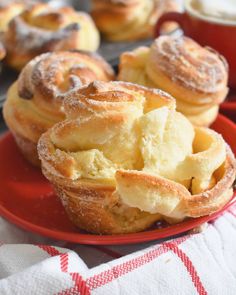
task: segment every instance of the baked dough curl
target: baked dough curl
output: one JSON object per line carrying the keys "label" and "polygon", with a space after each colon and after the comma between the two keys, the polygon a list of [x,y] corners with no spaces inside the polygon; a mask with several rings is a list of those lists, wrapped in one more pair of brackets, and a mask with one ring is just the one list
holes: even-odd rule
{"label": "baked dough curl", "polygon": [[54,186],[72,222],[79,227],[93,233],[112,234],[135,232],[144,230],[160,219],[165,219],[171,222],[177,222],[189,217],[196,217],[211,214],[224,206],[232,196],[232,186],[236,172],[236,164],[233,154],[220,135],[214,131],[203,127],[195,127],[180,113],[176,112],[174,99],[160,90],[147,88],[130,83],[122,82],[94,82],[78,90],[64,100],[64,107],[67,119],[55,125],[39,138],[38,150],[42,165],[42,170],[44,174]]}
{"label": "baked dough curl", "polygon": [[95,26],[94,22],[88,14],[81,12],[77,12],[71,7],[54,8],[47,4],[39,3],[31,6],[18,16],[12,19],[4,35],[4,41],[7,52],[6,63],[12,67],[18,70],[22,69],[25,64],[36,56],[42,53],[50,51],[59,51],[75,49],[94,51],[99,47],[100,40],[98,31]]}
{"label": "baked dough curl", "polygon": [[[106,39],[113,41],[130,41],[153,37],[154,33],[154,27],[157,20],[162,14],[168,11],[179,11],[179,6],[175,0],[92,0],[92,9],[91,14],[98,28]],[[176,28],[176,24],[170,23],[165,24],[163,28],[166,33]]]}
{"label": "baked dough curl", "polygon": [[67,51],[63,52],[45,53],[35,58],[25,66],[16,82],[9,89],[3,111],[4,117],[7,124],[14,135],[17,143],[23,153],[31,163],[39,165],[39,162],[36,148],[37,142],[42,133],[56,123],[64,119],[65,117],[62,107],[62,103],[65,96],[69,94],[73,89],[75,90],[95,80],[108,81],[114,79],[114,72],[110,65],[98,54],[79,51]]}
{"label": "baked dough curl", "polygon": [[190,38],[186,37],[179,37],[163,36],[156,39],[150,47],[140,47],[131,52],[126,52],[121,55],[119,69],[118,79],[136,83],[147,86],[160,88],[169,93],[176,98],[177,110],[181,112],[188,117],[193,124],[200,126],[209,126],[215,119],[218,113],[219,105],[225,98],[228,92],[227,81],[228,83],[228,67],[224,58],[215,51],[206,47],[202,47]]}

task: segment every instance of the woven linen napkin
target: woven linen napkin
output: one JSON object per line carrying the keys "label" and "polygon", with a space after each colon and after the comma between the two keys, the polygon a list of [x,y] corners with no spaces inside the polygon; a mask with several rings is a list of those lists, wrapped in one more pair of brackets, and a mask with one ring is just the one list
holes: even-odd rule
{"label": "woven linen napkin", "polygon": [[[29,233],[19,229],[0,218],[0,235],[2,242],[0,246],[0,295],[6,295],[15,294],[19,295],[44,294],[87,294],[115,294],[161,294],[165,295],[172,294],[189,294],[236,295],[236,208],[234,204],[218,219],[210,223],[204,231],[197,234],[187,235],[158,244],[154,242],[151,247],[146,244],[106,247],[77,245],[76,252],[56,245],[70,245],[62,242],[58,242]],[[47,245],[50,243],[55,246]]]}

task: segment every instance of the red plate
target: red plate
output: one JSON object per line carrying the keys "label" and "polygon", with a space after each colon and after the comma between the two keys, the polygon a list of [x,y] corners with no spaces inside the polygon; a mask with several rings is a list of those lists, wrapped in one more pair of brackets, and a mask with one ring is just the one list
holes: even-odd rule
{"label": "red plate", "polygon": [[[0,140],[0,214],[13,223],[27,230],[56,239],[85,244],[109,245],[127,244],[143,242],[168,237],[185,232],[203,223],[214,219],[230,206],[228,203],[223,209],[216,213],[209,216],[188,220],[178,224],[159,228],[157,227],[153,229],[138,233],[112,236],[110,235],[103,236],[90,234],[80,231],[70,222],[60,202],[54,193],[50,185],[41,173],[39,169],[33,167],[24,160],[17,147],[11,134],[8,131]],[[236,126],[229,120],[220,114],[213,126],[214,129],[223,134],[224,138],[231,146],[236,153]]]}

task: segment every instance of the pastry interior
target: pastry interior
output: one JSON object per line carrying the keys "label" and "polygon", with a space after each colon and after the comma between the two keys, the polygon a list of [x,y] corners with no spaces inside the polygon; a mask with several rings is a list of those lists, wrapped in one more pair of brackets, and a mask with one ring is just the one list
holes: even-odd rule
{"label": "pastry interior", "polygon": [[175,110],[175,99],[160,90],[142,87],[131,83],[119,82],[100,82],[96,81],[76,91],[69,97],[64,100],[64,108],[67,119],[55,125],[42,135],[38,144],[38,151],[44,174],[54,186],[72,222],[79,227],[92,233],[115,234],[141,231],[146,229],[159,220],[166,220],[170,223],[178,222],[190,217],[196,217],[211,214],[224,206],[232,198],[232,185],[235,178],[236,168],[235,158],[220,134],[210,129],[203,127],[194,127],[187,118]]}

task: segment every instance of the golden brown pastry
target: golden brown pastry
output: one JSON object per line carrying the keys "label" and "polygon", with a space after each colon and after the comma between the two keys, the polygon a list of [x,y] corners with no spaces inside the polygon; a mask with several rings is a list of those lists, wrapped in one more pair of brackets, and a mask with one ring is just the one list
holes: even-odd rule
{"label": "golden brown pastry", "polygon": [[213,213],[221,208],[232,198],[232,186],[236,173],[236,162],[230,149],[226,144],[221,136],[212,130],[202,127],[194,127],[182,114],[175,111],[175,100],[162,91],[124,82],[100,82],[96,81],[76,91],[64,100],[64,107],[66,115],[66,120],[55,125],[40,137],[38,145],[39,156],[41,160],[43,173],[54,186],[72,222],[79,227],[93,233],[114,234],[140,231],[147,228],[158,220],[165,219],[171,222],[180,221],[187,217],[196,217]]}
{"label": "golden brown pastry", "polygon": [[[142,39],[152,37],[154,32],[154,26],[158,18],[164,13],[168,11],[179,11],[179,6],[175,0],[92,0],[92,9],[91,14],[98,28],[106,39],[113,41],[128,41]],[[165,32],[172,30],[177,27],[172,22],[164,25]]]}
{"label": "golden brown pastry", "polygon": [[64,52],[45,53],[37,57],[27,64],[20,74],[18,79],[9,89],[3,111],[4,117],[7,124],[14,136],[18,145],[25,156],[32,164],[39,164],[36,148],[37,142],[41,134],[54,124],[64,119],[64,114],[62,108],[62,102],[65,96],[69,94],[73,89],[77,89],[95,80],[101,80],[108,81],[114,78],[114,74],[112,69],[107,62],[98,55],[94,53],[90,53],[75,51],[68,51]]}
{"label": "golden brown pastry", "polygon": [[20,0],[1,0],[0,3],[0,33],[6,31],[9,23],[13,18],[21,13],[25,9],[27,5],[33,2],[34,1]]}
{"label": "golden brown pastry", "polygon": [[7,30],[4,35],[4,41],[7,52],[6,62],[12,67],[19,70],[29,61],[36,56],[42,53],[50,51],[59,51],[75,49],[94,51],[99,47],[99,34],[91,18],[88,14],[76,11],[69,7],[53,8],[47,4],[38,3],[25,10],[22,14],[14,18],[10,23]]}
{"label": "golden brown pastry", "polygon": [[140,47],[131,52],[126,52],[121,55],[119,69],[118,79],[132,82],[151,87],[156,87],[164,90],[176,98],[177,104],[177,110],[181,112],[189,118],[194,125],[205,126],[209,126],[215,119],[218,113],[219,105],[225,98],[228,92],[227,82],[228,80],[228,68],[225,59],[216,52],[209,48],[201,46],[191,39],[187,37],[179,37],[163,36],[156,39],[150,47]]}

